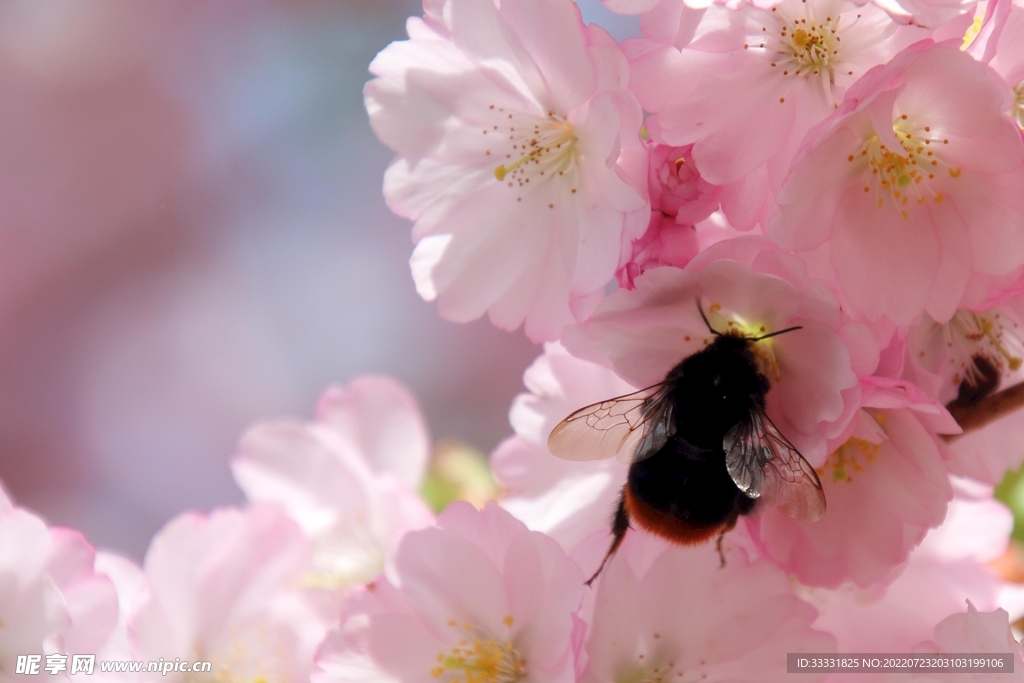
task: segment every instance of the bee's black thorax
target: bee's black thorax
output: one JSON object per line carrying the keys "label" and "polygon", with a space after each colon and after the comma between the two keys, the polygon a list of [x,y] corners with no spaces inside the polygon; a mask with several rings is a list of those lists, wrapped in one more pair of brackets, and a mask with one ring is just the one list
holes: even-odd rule
{"label": "bee's black thorax", "polygon": [[706,449],[720,450],[726,432],[749,414],[752,409],[764,409],[766,394],[770,386],[768,380],[759,370],[753,348],[754,341],[738,336],[725,334],[717,337],[710,345],[683,360],[668,373],[666,381],[670,388],[676,435],[693,445]]}

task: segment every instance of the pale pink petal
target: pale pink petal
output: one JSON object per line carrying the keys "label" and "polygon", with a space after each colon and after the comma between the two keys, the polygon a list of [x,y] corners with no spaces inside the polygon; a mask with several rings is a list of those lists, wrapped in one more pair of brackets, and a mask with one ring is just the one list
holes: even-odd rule
{"label": "pale pink petal", "polygon": [[884,314],[900,326],[912,322],[925,306],[940,262],[941,248],[933,228],[921,222],[905,220],[895,211],[878,211],[874,205],[875,197],[851,187],[838,206],[834,220],[831,247],[832,264],[846,294],[858,309]]}
{"label": "pale pink petal", "polygon": [[[938,526],[944,518],[952,492],[944,464],[933,437],[908,410],[896,410],[883,412],[878,418],[884,433],[867,440],[867,434],[853,439],[832,455],[822,468],[821,478],[828,507],[824,518],[814,523],[797,522],[768,507],[751,524],[760,538],[766,553],[805,584],[833,588],[848,580],[863,587],[882,580],[909,555],[911,549],[923,539],[928,529]],[[907,481],[914,481],[912,488],[905,485]]]}
{"label": "pale pink petal", "polygon": [[[673,681],[678,673],[709,681],[786,681],[786,652],[830,652],[836,647],[830,635],[809,628],[816,616],[815,610],[795,596],[784,574],[767,562],[749,562],[740,548],[727,546],[727,561],[723,568],[713,547],[679,548],[645,535],[629,534],[618,554],[603,572],[595,602],[592,631],[586,648],[591,660],[588,682],[616,680],[625,672],[637,676],[660,676]],[[662,550],[643,574],[630,565],[629,556],[648,545]]]}
{"label": "pale pink petal", "polygon": [[321,395],[317,408],[317,421],[330,424],[355,440],[367,463],[377,472],[388,472],[412,488],[418,487],[425,471],[430,447],[430,440],[423,417],[415,397],[400,383],[385,377],[368,376],[354,379],[344,387],[330,388]]}

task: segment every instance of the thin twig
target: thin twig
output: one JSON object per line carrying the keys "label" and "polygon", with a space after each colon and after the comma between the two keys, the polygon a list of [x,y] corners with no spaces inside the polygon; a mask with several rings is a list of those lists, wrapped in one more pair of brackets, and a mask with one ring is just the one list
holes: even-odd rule
{"label": "thin twig", "polygon": [[965,405],[951,403],[946,407],[963,430],[963,434],[947,435],[943,437],[947,442],[952,442],[964,434],[980,429],[991,422],[1007,415],[1024,406],[1024,381],[1006,389],[989,395],[973,404]]}

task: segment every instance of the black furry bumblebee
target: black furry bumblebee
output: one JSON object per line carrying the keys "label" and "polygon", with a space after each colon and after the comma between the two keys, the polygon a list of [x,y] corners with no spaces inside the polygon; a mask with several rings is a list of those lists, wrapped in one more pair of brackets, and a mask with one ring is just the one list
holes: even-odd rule
{"label": "black furry bumblebee", "polygon": [[815,521],[825,513],[825,497],[815,471],[787,438],[780,433],[765,412],[765,400],[771,384],[758,367],[753,344],[801,328],[793,327],[757,337],[715,331],[700,308],[702,318],[714,336],[713,342],[680,362],[668,372],[663,382],[634,393],[587,406],[569,415],[551,431],[548,442],[551,453],[569,460],[588,460],[620,454],[631,454],[628,477],[612,522],[613,542],[590,584],[620,544],[632,522],[677,544],[697,544],[723,535],[734,526],[739,516],[750,513],[759,499],[798,520]]}

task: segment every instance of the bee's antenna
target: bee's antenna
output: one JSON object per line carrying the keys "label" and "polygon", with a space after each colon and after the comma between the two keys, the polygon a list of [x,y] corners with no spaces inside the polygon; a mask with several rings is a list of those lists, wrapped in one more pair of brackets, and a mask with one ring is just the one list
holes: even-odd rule
{"label": "bee's antenna", "polygon": [[702,308],[699,296],[696,300],[698,309],[703,320],[711,333],[716,336],[721,336],[721,333],[717,331],[712,327]]}
{"label": "bee's antenna", "polygon": [[758,337],[750,338],[750,341],[758,341],[783,334],[789,332],[802,329],[802,326],[795,326],[789,328],[763,335]]}

